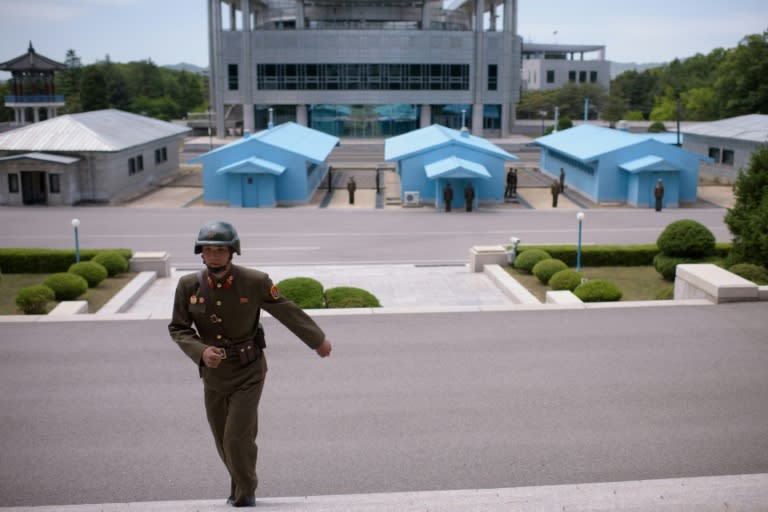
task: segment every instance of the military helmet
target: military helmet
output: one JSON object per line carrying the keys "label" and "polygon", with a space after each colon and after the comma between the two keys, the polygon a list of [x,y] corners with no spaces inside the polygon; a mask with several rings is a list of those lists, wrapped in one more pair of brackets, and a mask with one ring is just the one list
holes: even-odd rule
{"label": "military helmet", "polygon": [[209,221],[200,230],[195,244],[194,253],[197,254],[201,253],[203,246],[224,246],[231,247],[239,256],[240,252],[240,239],[235,229],[231,224],[221,221]]}

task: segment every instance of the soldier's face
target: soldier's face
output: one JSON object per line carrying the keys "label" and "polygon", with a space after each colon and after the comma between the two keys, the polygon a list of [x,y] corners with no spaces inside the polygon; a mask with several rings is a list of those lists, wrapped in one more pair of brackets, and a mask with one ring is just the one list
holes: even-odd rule
{"label": "soldier's face", "polygon": [[202,250],[202,257],[205,264],[211,267],[219,267],[224,266],[230,261],[230,251],[229,247],[223,246],[204,246]]}

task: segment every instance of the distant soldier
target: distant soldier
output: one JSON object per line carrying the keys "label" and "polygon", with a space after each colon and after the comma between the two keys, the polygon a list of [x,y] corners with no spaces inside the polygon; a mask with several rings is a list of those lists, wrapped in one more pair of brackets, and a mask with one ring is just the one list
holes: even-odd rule
{"label": "distant soldier", "polygon": [[518,178],[517,169],[512,169],[511,174],[511,197],[516,197],[517,186],[518,182]]}
{"label": "distant soldier", "polygon": [[453,190],[451,185],[449,181],[446,186],[443,192],[443,197],[445,204],[445,211],[450,213],[451,209],[451,204],[453,197]]}
{"label": "distant soldier", "polygon": [[464,193],[465,202],[465,206],[467,213],[472,211],[473,202],[475,197],[475,193],[471,183],[467,183]]}
{"label": "distant soldier", "polygon": [[564,188],[565,188],[564,184],[565,180],[565,173],[563,168],[560,169],[559,183],[559,187],[560,187],[559,191],[560,193],[564,193]]}
{"label": "distant soldier", "polygon": [[660,177],[657,182],[654,190],[655,204],[655,209],[657,212],[662,210],[662,205],[664,194],[664,187],[663,182]]}
{"label": "distant soldier", "polygon": [[510,169],[506,176],[506,186],[504,194],[504,198],[509,198],[513,197],[513,182],[515,178],[514,175],[514,170]]}
{"label": "distant soldier", "polygon": [[354,198],[356,187],[356,183],[354,179],[354,177],[350,177],[347,184],[347,188],[349,195],[349,204],[352,205],[354,204]]}
{"label": "distant soldier", "polygon": [[550,187],[552,198],[552,207],[555,208],[557,207],[559,192],[560,194],[560,187],[558,182],[557,181],[553,181]]}

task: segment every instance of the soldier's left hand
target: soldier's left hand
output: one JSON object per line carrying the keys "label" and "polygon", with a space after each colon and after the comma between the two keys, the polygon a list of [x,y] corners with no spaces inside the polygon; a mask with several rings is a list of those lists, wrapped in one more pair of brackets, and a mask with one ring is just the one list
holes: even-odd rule
{"label": "soldier's left hand", "polygon": [[330,341],[326,338],[321,345],[315,350],[319,357],[324,358],[330,356],[332,348]]}

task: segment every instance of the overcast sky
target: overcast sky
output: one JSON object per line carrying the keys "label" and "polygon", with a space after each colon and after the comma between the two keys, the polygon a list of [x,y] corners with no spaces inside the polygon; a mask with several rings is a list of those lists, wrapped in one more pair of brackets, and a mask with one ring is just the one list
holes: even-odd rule
{"label": "overcast sky", "polygon": [[[606,45],[606,59],[618,62],[664,62],[701,53],[705,54],[718,47],[733,48],[746,34],[761,33],[768,28],[768,3],[763,0],[519,0],[518,32],[526,42]],[[38,53],[63,62],[67,49],[74,49],[85,64],[91,64],[109,55],[112,61],[121,62],[149,59],[159,65],[187,62],[203,67],[207,67],[207,0],[0,0],[0,62],[11,59],[26,52],[30,39]]]}

